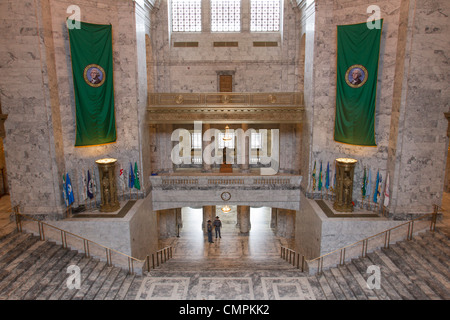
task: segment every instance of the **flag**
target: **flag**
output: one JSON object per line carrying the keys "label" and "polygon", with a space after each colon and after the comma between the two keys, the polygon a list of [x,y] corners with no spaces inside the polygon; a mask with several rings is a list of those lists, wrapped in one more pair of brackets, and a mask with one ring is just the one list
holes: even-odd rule
{"label": "flag", "polygon": [[94,198],[97,192],[96,186],[96,182],[95,169],[93,169],[92,174],[92,192],[94,196]]}
{"label": "flag", "polygon": [[135,162],[135,166],[134,170],[135,176],[134,183],[134,187],[138,190],[140,190],[141,186],[140,187],[139,174],[137,164],[137,162]]}
{"label": "flag", "polygon": [[126,172],[121,166],[119,170],[119,181],[120,189],[125,190],[126,188]]}
{"label": "flag", "polygon": [[82,201],[88,200],[87,199],[87,181],[86,174],[83,169],[81,174],[82,186],[82,197],[81,195]]}
{"label": "flag", "polygon": [[371,170],[369,167],[368,172],[368,177],[366,183],[367,187],[366,188],[366,194],[368,197],[370,202],[370,197],[372,192],[371,189],[371,183],[372,185],[371,178],[372,180],[371,174]]}
{"label": "flag", "polygon": [[378,187],[376,191],[377,192],[377,196],[379,197],[381,196],[382,180],[382,174],[380,174],[379,178],[379,182]]}
{"label": "flag", "polygon": [[[112,25],[93,24],[80,22],[80,28],[68,28],[69,39],[72,67],[75,107],[76,129],[75,146],[89,146],[115,142],[116,140],[116,127],[114,107],[113,66],[112,35]],[[67,20],[68,26],[73,25],[75,21]]]}
{"label": "flag", "polygon": [[87,196],[91,199],[92,199],[94,195],[93,184],[93,179],[91,177],[89,169],[87,172]]}
{"label": "flag", "polygon": [[133,171],[132,165],[130,161],[130,165],[129,180],[129,187],[130,189],[134,187],[134,181],[135,177]]}
{"label": "flag", "polygon": [[367,146],[376,146],[375,135],[375,114],[379,58],[381,35],[381,27],[384,20],[378,20],[380,28],[369,29],[366,23],[337,26],[337,55],[336,104],[334,136],[335,141],[349,144]]}
{"label": "flag", "polygon": [[334,186],[335,180],[335,168],[332,167],[330,175],[331,179],[330,186],[330,191],[333,192],[334,192],[335,188],[335,184]]}
{"label": "flag", "polygon": [[377,175],[376,182],[374,191],[374,195],[373,202],[376,203],[377,203],[378,196],[382,195],[381,194],[381,193],[382,175],[378,173],[380,172],[378,170]]}
{"label": "flag", "polygon": [[329,178],[330,173],[329,166],[329,161],[327,164],[326,178],[325,181],[325,187],[328,191],[330,184]]}
{"label": "flag", "polygon": [[374,194],[373,198],[373,202],[376,203],[377,203],[377,196],[378,196],[377,192],[380,181],[380,177],[379,172],[378,170],[376,178]]}
{"label": "flag", "polygon": [[316,185],[316,160],[314,163],[314,167],[312,175],[313,183],[312,191],[315,191]]}
{"label": "flag", "polygon": [[336,190],[336,162],[334,162],[333,177],[333,181],[332,185],[333,187],[332,189],[333,191]]}
{"label": "flag", "polygon": [[62,192],[64,201],[66,206],[67,206],[70,204],[68,203],[67,190],[65,176],[63,173],[63,188]]}
{"label": "flag", "polygon": [[362,198],[364,199],[366,195],[366,185],[367,181],[366,172],[366,167],[364,167],[364,171],[362,185]]}
{"label": "flag", "polygon": [[319,177],[318,190],[321,191],[322,187],[322,163],[321,161],[320,168]]}
{"label": "flag", "polygon": [[386,207],[390,206],[389,205],[389,172],[386,179],[386,182],[384,194],[385,198],[384,196],[384,201],[383,205]]}
{"label": "flag", "polygon": [[72,187],[70,178],[68,172],[66,175],[66,192],[68,201],[68,205],[70,205],[74,202],[74,198],[73,189]]}

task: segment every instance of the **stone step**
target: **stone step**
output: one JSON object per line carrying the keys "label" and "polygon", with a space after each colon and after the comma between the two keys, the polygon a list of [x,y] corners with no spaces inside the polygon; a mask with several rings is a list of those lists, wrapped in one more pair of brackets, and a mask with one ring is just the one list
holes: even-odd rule
{"label": "stone step", "polygon": [[[42,253],[34,263],[32,261],[30,262],[31,266],[25,270],[26,271],[16,278],[14,282],[11,281],[7,286],[0,291],[0,299],[19,299],[24,296],[29,289],[38,281],[39,277],[35,275],[38,270],[43,270],[51,268],[52,257],[56,255],[60,255],[64,253],[64,250],[55,246],[50,243],[50,248]],[[52,260],[56,262],[56,259]]]}
{"label": "stone step", "polygon": [[384,248],[377,253],[377,254],[386,256],[395,266],[395,272],[404,274],[407,278],[417,286],[418,286],[427,298],[423,299],[439,300],[441,299],[430,286],[423,278],[422,270],[415,268],[410,265],[407,260],[398,255],[393,249],[384,249]]}
{"label": "stone step", "polygon": [[[381,283],[380,289],[372,289],[373,293],[381,300],[397,300],[402,299],[391,286],[388,282],[385,281]],[[356,259],[352,259],[351,264],[356,268],[356,272],[359,272],[363,278],[365,283],[367,284],[368,279],[370,275],[367,271],[368,267],[373,264],[365,258],[358,258]]]}
{"label": "stone step", "polygon": [[[449,259],[449,239],[438,233],[428,233],[415,237],[410,241],[402,241],[385,248],[373,251],[363,258],[353,259],[346,264],[325,270],[320,274],[309,276],[279,257],[271,256],[258,259],[244,257],[189,259],[185,257],[174,257],[150,272],[143,275],[130,275],[126,270],[108,265],[104,262],[69,249],[64,249],[60,245],[47,241],[40,241],[39,237],[13,232],[0,238],[0,299],[61,300],[135,300],[146,277],[189,277],[194,284],[199,275],[222,277],[248,277],[256,274],[260,277],[278,278],[282,279],[304,277],[307,281],[316,299],[321,300],[429,300],[450,300]],[[81,289],[69,289],[67,285],[68,274],[66,269],[71,265],[79,266],[81,273]],[[372,290],[367,287],[368,278],[373,274],[367,272],[368,267],[374,265],[380,267],[381,275],[381,288]],[[256,285],[261,280],[255,280]]]}
{"label": "stone step", "polygon": [[416,260],[418,264],[432,274],[435,279],[441,283],[445,290],[450,291],[450,284],[447,277],[448,273],[448,268],[443,267],[441,264],[426,251],[419,248],[412,242],[407,243],[403,242],[399,244],[399,248],[400,247]]}
{"label": "stone step", "polygon": [[407,251],[402,247],[400,243],[393,246],[389,249],[398,256],[400,261],[397,265],[404,263],[405,267],[409,267],[412,271],[441,298],[446,299],[446,295],[448,298],[448,292],[445,288],[432,274],[427,266],[422,264],[418,261]]}
{"label": "stone step", "polygon": [[38,244],[43,244],[36,248],[35,250],[31,251],[29,255],[24,257],[19,263],[15,264],[13,268],[5,268],[0,270],[0,294],[9,287],[14,283],[20,281],[24,277],[24,273],[28,272],[32,267],[36,265],[39,261],[40,256],[46,251],[52,249],[52,244],[47,242],[38,242]]}
{"label": "stone step", "polygon": [[[138,289],[143,276],[128,275],[126,271],[109,265],[97,259],[85,257],[84,253],[79,253],[75,250],[65,249],[51,241],[40,241],[39,237],[24,233],[18,233],[14,231],[1,236],[0,243],[0,300],[18,300],[22,299],[29,300],[55,300],[84,299],[88,300],[101,299],[133,299]],[[66,269],[71,265],[79,266],[81,273],[81,289],[68,289],[67,280],[69,276]]]}
{"label": "stone step", "polygon": [[418,245],[422,246],[426,250],[430,250],[433,254],[436,257],[445,265],[448,267],[450,266],[450,248],[448,244],[449,242],[447,238],[441,238],[438,236],[433,236],[433,233],[427,233],[422,236],[414,239],[414,240]]}
{"label": "stone step", "polygon": [[28,248],[32,246],[39,241],[39,238],[34,236],[28,236],[15,246],[11,242],[8,246],[7,245],[8,249],[5,248],[5,251],[0,258],[0,269],[3,269],[8,270],[8,266],[21,256]]}
{"label": "stone step", "polygon": [[262,259],[258,260],[254,259],[236,258],[216,258],[218,259],[211,258],[199,260],[173,258],[155,268],[167,271],[206,271],[213,270],[218,271],[222,270],[226,271],[231,269],[236,270],[298,270],[289,263],[279,258],[273,259]]}
{"label": "stone step", "polygon": [[388,281],[394,290],[400,295],[401,299],[406,300],[412,300],[416,299],[423,298],[420,293],[414,294],[417,289],[402,273],[398,274],[396,272],[397,268],[387,259],[383,259],[375,252],[368,254],[368,258],[373,264],[380,268],[381,273],[381,277],[380,279],[382,283]]}

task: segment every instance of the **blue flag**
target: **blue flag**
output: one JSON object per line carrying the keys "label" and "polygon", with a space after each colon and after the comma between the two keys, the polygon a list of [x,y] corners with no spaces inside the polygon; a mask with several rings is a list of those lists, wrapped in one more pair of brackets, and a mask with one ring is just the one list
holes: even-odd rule
{"label": "blue flag", "polygon": [[375,186],[373,200],[374,203],[377,203],[378,193],[378,191],[380,183],[380,175],[378,170],[377,174]]}
{"label": "blue flag", "polygon": [[63,198],[65,202],[66,207],[67,206],[69,205],[67,195],[67,190],[65,176],[63,173]]}
{"label": "blue flag", "polygon": [[326,178],[325,187],[328,191],[330,184],[329,177],[330,173],[329,168],[329,161],[327,164]]}
{"label": "blue flag", "polygon": [[66,192],[68,201],[68,205],[71,205],[74,201],[74,197],[73,190],[70,179],[68,172],[66,175]]}
{"label": "blue flag", "polygon": [[130,189],[134,187],[134,183],[135,177],[133,171],[133,170],[131,162],[130,163],[129,181],[129,187]]}

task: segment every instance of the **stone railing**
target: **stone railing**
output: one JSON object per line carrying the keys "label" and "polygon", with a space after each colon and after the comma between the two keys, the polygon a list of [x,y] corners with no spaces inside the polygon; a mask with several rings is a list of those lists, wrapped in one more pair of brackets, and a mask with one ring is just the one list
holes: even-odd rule
{"label": "stone railing", "polygon": [[255,175],[234,175],[228,176],[208,174],[204,175],[169,176],[171,175],[150,176],[150,180],[152,188],[152,198],[154,210],[158,210],[189,206],[194,207],[206,205],[223,205],[228,204],[235,205],[268,206],[293,210],[298,210],[300,206],[300,185],[302,177],[298,175],[284,175],[268,177],[264,177]]}

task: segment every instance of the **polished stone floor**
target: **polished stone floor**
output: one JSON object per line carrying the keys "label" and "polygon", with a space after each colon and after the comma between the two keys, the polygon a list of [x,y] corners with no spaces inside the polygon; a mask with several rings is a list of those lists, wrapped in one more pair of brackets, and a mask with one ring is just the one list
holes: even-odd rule
{"label": "polished stone floor", "polygon": [[150,276],[143,279],[142,284],[136,296],[137,300],[186,300],[258,300],[263,299],[290,300],[294,299],[309,300],[317,299],[318,292],[318,284],[311,283],[302,273],[280,258],[280,246],[292,246],[291,240],[276,236],[274,229],[270,228],[271,209],[266,207],[250,208],[251,229],[248,235],[241,235],[236,224],[237,220],[236,207],[231,205],[232,211],[224,214],[218,206],[215,213],[220,217],[223,227],[221,233],[221,238],[216,238],[213,231],[213,242],[209,244],[202,228],[202,209],[182,208],[183,227],[179,237],[167,239],[161,242],[161,246],[170,245],[174,248],[173,259],[164,264],[160,269],[151,271]]}
{"label": "polished stone floor", "polygon": [[216,238],[213,230],[213,239],[214,243],[208,243],[202,225],[203,216],[202,209],[198,209],[185,207],[182,211],[183,226],[180,230],[180,236],[167,239],[161,241],[160,247],[171,245],[174,249],[173,255],[179,260],[194,261],[198,264],[209,263],[210,268],[221,259],[232,261],[238,259],[236,262],[242,263],[245,261],[256,261],[259,257],[264,256],[266,260],[268,257],[279,258],[280,254],[280,246],[292,246],[292,241],[288,239],[277,237],[274,232],[270,227],[271,209],[267,207],[255,208],[252,207],[250,213],[251,225],[251,229],[248,235],[241,235],[237,224],[237,217],[236,206],[231,206],[231,212],[227,213],[222,212],[219,206],[216,209],[216,214],[222,222],[221,238]]}

